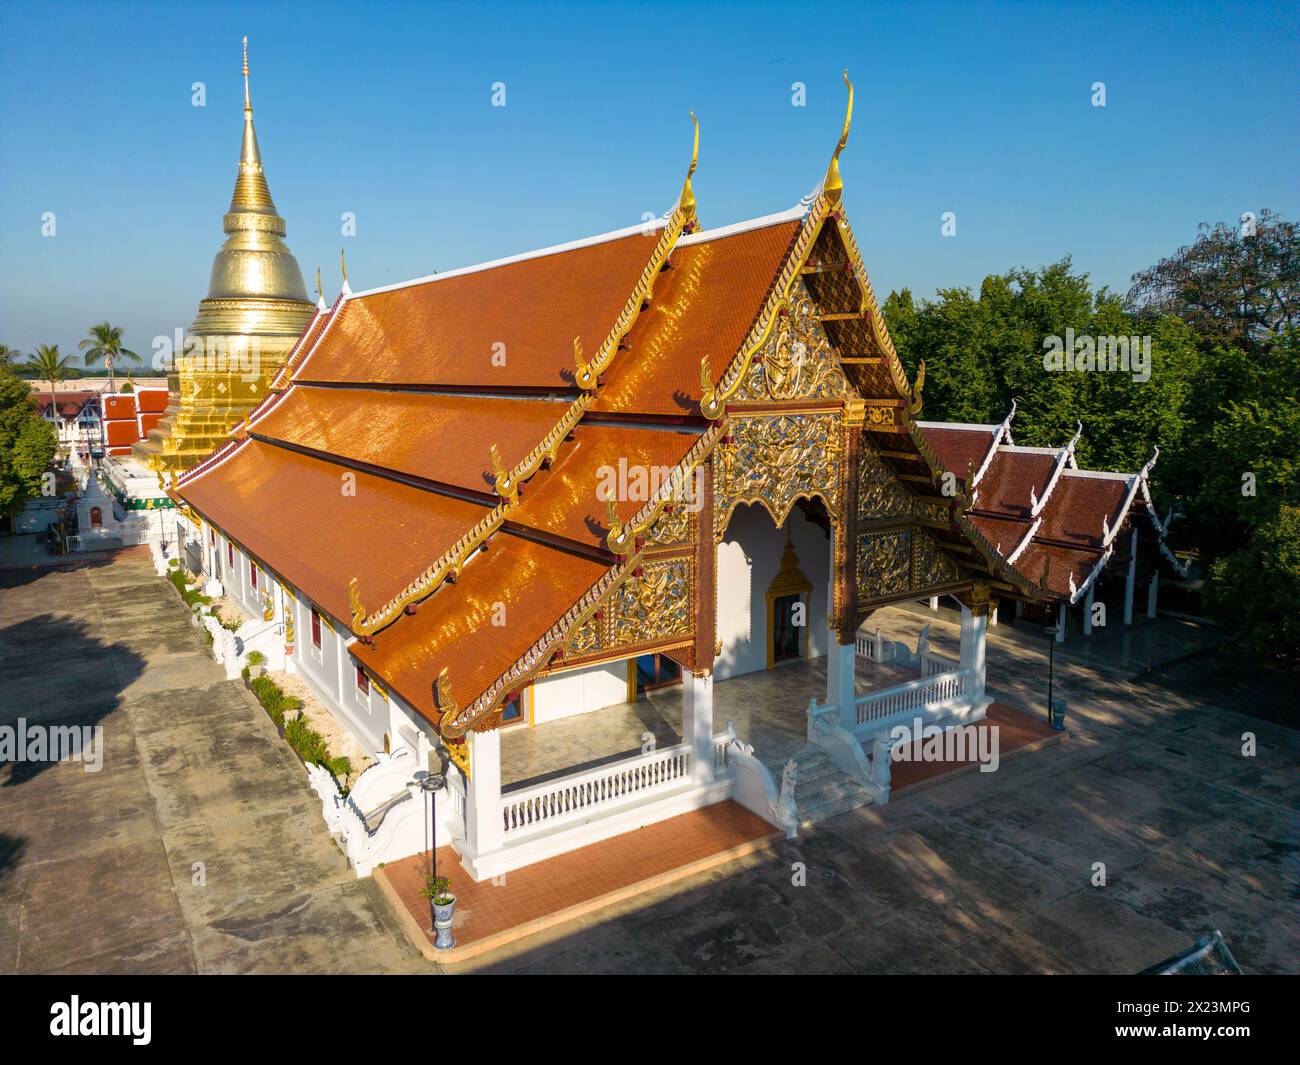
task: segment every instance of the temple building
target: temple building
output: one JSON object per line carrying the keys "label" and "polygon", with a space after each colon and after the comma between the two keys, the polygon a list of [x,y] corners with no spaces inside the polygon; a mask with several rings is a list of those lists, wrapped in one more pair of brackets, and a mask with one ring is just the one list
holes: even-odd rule
{"label": "temple building", "polygon": [[227,441],[227,433],[266,397],[268,385],[313,314],[298,263],[285,243],[286,221],[278,214],[267,183],[253,122],[245,37],[243,69],[245,98],[243,138],[234,192],[222,225],[227,238],[213,261],[208,292],[189,331],[185,351],[176,353],[168,381],[171,397],[164,419],[133,449],[136,459],[151,468],[185,470]]}
{"label": "temple building", "polygon": [[[970,493],[945,491],[948,469],[919,421],[925,367],[910,382],[894,350],[843,205],[838,160],[850,134],[852,86],[844,130],[820,185],[791,210],[712,230],[700,228],[692,186],[699,138],[674,208],[656,223],[340,297],[315,313],[258,407],[218,451],[166,485],[209,586],[242,604],[256,624],[232,656],[263,650],[271,668],[297,672],[377,761],[344,796],[320,767],[311,770],[326,815],[362,874],[378,862],[422,850],[423,806],[412,783],[444,748],[454,764],[437,804],[438,833],[476,881],[728,798],[793,833],[799,824],[793,788],[806,757],[819,758],[866,802],[889,801],[891,727],[918,719],[947,728],[985,715],[985,623],[999,597],[1040,603],[1049,591],[988,538]],[[665,689],[676,691],[672,738],[629,755],[599,751],[538,773],[518,761],[520,742]],[[960,658],[948,660],[924,649],[892,657],[880,688],[862,687],[860,626],[878,607],[940,595],[962,603]],[[774,678],[784,747],[720,706],[741,705],[726,689]]]}
{"label": "temple building", "polygon": [[966,470],[958,479],[971,500],[965,514],[1005,559],[1044,588],[1043,605],[1017,604],[1017,616],[1030,615],[1048,620],[1043,608],[1052,612],[1056,641],[1065,642],[1069,609],[1078,605],[1080,629],[1085,636],[1093,634],[1096,602],[1110,590],[1124,625],[1132,625],[1138,586],[1144,587],[1146,616],[1156,617],[1161,572],[1176,578],[1187,577],[1188,565],[1177,558],[1166,541],[1172,510],[1161,520],[1147,481],[1160,450],[1136,473],[1080,470],[1074,454],[1084,426],[1062,447],[1024,447],[1011,442],[1015,404],[1001,424],[919,423],[930,446],[950,470]]}

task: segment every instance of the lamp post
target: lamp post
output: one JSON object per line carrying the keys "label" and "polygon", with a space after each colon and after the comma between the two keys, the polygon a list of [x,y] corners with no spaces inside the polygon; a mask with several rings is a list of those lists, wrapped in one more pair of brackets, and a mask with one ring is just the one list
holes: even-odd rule
{"label": "lamp post", "polygon": [[1049,725],[1057,731],[1064,731],[1064,707],[1059,716],[1055,713],[1053,692],[1054,678],[1054,648],[1056,641],[1057,626],[1049,625],[1045,629],[1049,645],[1049,668],[1047,702],[1047,717]]}
{"label": "lamp post", "polygon": [[429,856],[431,875],[436,878],[437,874],[436,857],[436,794],[446,785],[446,776],[450,758],[444,746],[429,749],[427,756],[427,770],[423,776],[417,775],[417,784],[429,799],[430,805],[429,838]]}

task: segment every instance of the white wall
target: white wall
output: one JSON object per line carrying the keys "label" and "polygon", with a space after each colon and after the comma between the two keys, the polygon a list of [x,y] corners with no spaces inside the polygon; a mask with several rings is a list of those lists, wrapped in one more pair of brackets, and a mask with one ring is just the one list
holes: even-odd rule
{"label": "white wall", "polygon": [[[759,506],[737,507],[717,551],[718,609],[718,636],[722,642],[722,651],[715,663],[714,676],[717,681],[767,668],[767,590],[778,571],[786,540],[785,530],[776,528],[768,512]],[[829,638],[826,619],[830,572],[830,542],[821,527],[809,522],[797,507],[787,521],[798,557],[800,568],[812,586],[807,635],[808,658],[826,655]]]}
{"label": "white wall", "polygon": [[537,724],[592,711],[627,701],[627,659],[613,663],[581,667],[551,674],[534,683],[532,693],[533,723]]}

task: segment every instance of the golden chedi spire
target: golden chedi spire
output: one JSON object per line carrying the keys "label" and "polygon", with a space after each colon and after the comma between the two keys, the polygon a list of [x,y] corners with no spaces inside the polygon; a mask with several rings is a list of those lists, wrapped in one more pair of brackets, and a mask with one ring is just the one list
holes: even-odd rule
{"label": "golden chedi spire", "polygon": [[317,306],[309,301],[300,267],[284,240],[287,228],[272,199],[253,122],[246,36],[243,42],[244,114],[242,142],[233,194],[222,224],[227,238],[213,260],[208,291],[191,326],[186,351],[176,353],[175,368],[168,381],[173,393],[166,417],[135,450],[137,458],[151,465],[172,469],[188,469],[226,441],[229,428],[240,423],[263,398],[297,337],[309,323]]}

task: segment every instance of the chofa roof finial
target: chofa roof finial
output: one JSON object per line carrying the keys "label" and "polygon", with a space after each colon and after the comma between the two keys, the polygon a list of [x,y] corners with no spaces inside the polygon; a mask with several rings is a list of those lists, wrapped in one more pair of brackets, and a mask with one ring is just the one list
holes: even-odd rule
{"label": "chofa roof finial", "polygon": [[823,184],[823,192],[833,200],[838,200],[842,192],[843,185],[838,164],[839,157],[847,143],[851,126],[854,91],[846,69],[843,73],[843,78],[848,90],[847,105],[842,133],[829,165]]}

